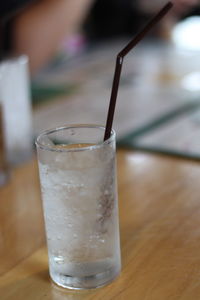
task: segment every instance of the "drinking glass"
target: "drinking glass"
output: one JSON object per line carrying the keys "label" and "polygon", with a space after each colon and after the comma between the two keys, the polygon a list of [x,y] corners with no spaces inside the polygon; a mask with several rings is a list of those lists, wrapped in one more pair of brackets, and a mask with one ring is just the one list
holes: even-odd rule
{"label": "drinking glass", "polygon": [[63,287],[75,289],[82,289],[95,288],[106,284],[112,281],[120,272],[121,267],[117,193],[116,170],[115,131],[112,131],[109,140],[103,141],[105,129],[103,126],[93,125],[79,125],[66,126],[46,131],[39,135],[36,141],[41,186],[48,252],[50,277],[54,282]]}

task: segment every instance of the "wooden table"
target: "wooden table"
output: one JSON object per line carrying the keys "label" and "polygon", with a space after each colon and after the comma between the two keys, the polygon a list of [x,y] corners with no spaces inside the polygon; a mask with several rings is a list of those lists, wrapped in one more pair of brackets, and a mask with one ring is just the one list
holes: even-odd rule
{"label": "wooden table", "polygon": [[122,261],[123,265],[121,275],[112,283],[105,287],[89,291],[72,291],[59,288],[50,281],[48,273],[47,253],[46,252],[40,196],[37,165],[35,159],[28,163],[14,170],[8,184],[0,189],[0,300],[32,300],[49,299],[58,300],[67,299],[71,300],[94,299],[111,300],[109,299],[122,300],[160,300],[171,299],[192,300],[200,299],[200,163],[193,161],[132,151],[118,150],[118,176]]}

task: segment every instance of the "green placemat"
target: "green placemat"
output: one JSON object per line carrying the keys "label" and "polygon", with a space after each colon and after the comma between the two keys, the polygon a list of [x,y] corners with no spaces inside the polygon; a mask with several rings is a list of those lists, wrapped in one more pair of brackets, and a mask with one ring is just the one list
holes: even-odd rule
{"label": "green placemat", "polygon": [[55,98],[66,95],[70,95],[77,90],[77,86],[75,85],[64,84],[56,85],[52,85],[42,84],[32,83],[31,86],[31,96],[33,105],[41,104],[41,103],[53,100],[55,100]]}
{"label": "green placemat", "polygon": [[134,148],[134,149],[147,151],[179,156],[188,158],[193,159],[200,159],[200,100],[198,99],[189,102],[189,103],[182,105],[176,109],[157,118],[139,128],[138,128],[124,136],[118,141],[118,146],[123,147]]}

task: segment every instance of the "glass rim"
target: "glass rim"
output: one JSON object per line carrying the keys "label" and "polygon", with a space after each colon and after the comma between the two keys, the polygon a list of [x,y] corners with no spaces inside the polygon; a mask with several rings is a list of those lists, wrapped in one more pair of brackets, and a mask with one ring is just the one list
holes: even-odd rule
{"label": "glass rim", "polygon": [[41,149],[44,150],[54,152],[75,152],[91,150],[97,149],[102,147],[110,143],[115,139],[116,135],[116,133],[114,129],[111,130],[111,134],[109,138],[93,145],[89,146],[82,147],[76,148],[78,147],[66,148],[56,148],[52,146],[47,145],[43,145],[39,140],[44,136],[48,136],[50,134],[68,129],[86,128],[95,129],[100,129],[104,131],[105,133],[105,126],[96,124],[69,124],[65,125],[46,130],[42,131],[38,136],[35,141],[36,146]]}

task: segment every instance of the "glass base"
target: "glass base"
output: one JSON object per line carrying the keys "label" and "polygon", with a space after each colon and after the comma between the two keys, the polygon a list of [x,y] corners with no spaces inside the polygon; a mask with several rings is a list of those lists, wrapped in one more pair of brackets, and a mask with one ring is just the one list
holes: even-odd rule
{"label": "glass base", "polygon": [[51,279],[58,285],[64,288],[80,290],[87,289],[94,289],[105,285],[111,282],[119,275],[120,271],[121,270],[114,268],[116,269],[111,269],[107,270],[104,272],[90,276],[75,277],[54,272],[50,272]]}

